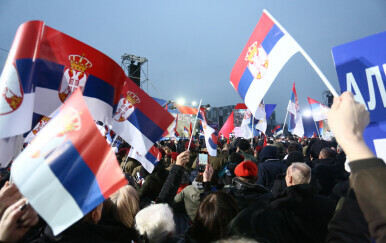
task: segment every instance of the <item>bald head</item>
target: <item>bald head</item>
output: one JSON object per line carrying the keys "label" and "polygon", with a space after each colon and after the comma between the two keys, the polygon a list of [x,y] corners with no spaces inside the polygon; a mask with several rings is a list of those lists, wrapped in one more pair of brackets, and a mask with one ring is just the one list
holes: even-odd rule
{"label": "bald head", "polygon": [[337,153],[336,152],[336,151],[330,148],[324,148],[320,151],[319,158],[320,159],[325,159],[336,158]]}
{"label": "bald head", "polygon": [[288,167],[285,179],[286,181],[287,187],[300,184],[309,184],[311,179],[311,170],[309,166],[304,163],[297,162],[293,163],[292,164],[292,165]]}

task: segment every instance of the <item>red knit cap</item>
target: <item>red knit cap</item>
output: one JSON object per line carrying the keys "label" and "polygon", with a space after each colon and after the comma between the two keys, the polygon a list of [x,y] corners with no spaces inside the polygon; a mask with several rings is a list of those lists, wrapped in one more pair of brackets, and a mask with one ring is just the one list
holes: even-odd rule
{"label": "red knit cap", "polygon": [[250,161],[245,161],[237,165],[237,166],[234,171],[235,175],[241,177],[256,177],[258,172],[258,170],[257,166],[254,162]]}
{"label": "red knit cap", "polygon": [[[190,149],[195,149],[196,147],[195,143],[192,141],[190,145]],[[185,149],[187,149],[189,145],[189,141],[188,140],[185,144]]]}

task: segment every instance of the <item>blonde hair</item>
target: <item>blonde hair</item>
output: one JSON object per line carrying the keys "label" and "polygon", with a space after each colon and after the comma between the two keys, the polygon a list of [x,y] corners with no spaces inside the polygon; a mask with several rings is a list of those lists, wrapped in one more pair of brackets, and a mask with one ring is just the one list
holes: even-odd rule
{"label": "blonde hair", "polygon": [[129,228],[132,228],[134,225],[134,218],[139,210],[139,196],[137,192],[131,185],[126,185],[122,187],[112,195],[110,197],[115,209],[117,219],[124,225]]}

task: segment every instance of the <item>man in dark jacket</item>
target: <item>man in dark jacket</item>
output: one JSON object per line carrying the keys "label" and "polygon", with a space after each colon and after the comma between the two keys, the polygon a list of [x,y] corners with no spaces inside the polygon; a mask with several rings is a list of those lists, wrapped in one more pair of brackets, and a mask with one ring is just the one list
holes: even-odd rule
{"label": "man in dark jacket", "polygon": [[319,193],[326,196],[330,195],[333,188],[342,178],[341,174],[343,174],[343,167],[339,165],[336,161],[336,152],[330,148],[326,147],[319,152],[318,159],[314,159],[312,162],[313,167],[312,172],[312,176],[319,180],[321,186],[321,190]]}
{"label": "man in dark jacket", "polygon": [[244,161],[236,167],[234,172],[236,176],[232,181],[232,186],[223,190],[228,193],[234,197],[237,203],[239,210],[245,209],[252,204],[259,204],[263,207],[266,207],[273,198],[272,194],[270,193],[268,189],[263,186],[256,184],[255,183],[257,179],[257,167],[255,163],[251,161]]}
{"label": "man in dark jacket", "polygon": [[258,177],[257,184],[261,185],[271,190],[273,185],[274,180],[276,179],[278,175],[279,175],[286,172],[287,167],[284,162],[280,161],[278,158],[278,148],[274,146],[265,146],[261,151],[259,155],[260,162],[261,162],[258,167]]}
{"label": "man in dark jacket", "polygon": [[284,195],[270,204],[270,208],[280,211],[284,216],[288,228],[295,242],[324,242],[327,234],[327,226],[329,221],[332,217],[335,209],[335,202],[326,197],[315,194],[315,193],[312,187],[309,183],[311,179],[311,169],[304,163],[293,163],[287,170],[286,179],[287,189]]}

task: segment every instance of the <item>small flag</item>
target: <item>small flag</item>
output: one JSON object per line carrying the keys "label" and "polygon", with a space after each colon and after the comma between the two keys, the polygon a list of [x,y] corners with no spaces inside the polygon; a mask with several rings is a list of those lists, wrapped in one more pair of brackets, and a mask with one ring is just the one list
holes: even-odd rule
{"label": "small flag", "polygon": [[280,25],[270,18],[265,9],[263,14],[253,32],[236,63],[232,70],[230,80],[231,84],[239,94],[244,101],[250,111],[258,118],[258,107],[264,96],[280,71],[287,61],[296,53],[301,50],[298,44],[287,34],[285,30],[280,28]]}
{"label": "small flag", "polygon": [[313,118],[315,122],[325,120],[327,120],[327,114],[330,109],[330,108],[309,97],[308,96],[308,101],[311,107]]}
{"label": "small flag", "polygon": [[206,145],[207,151],[210,156],[217,156],[217,147],[218,135],[214,129],[204,122],[203,123],[203,127]]}
{"label": "small flag", "polygon": [[295,83],[294,82],[293,86],[290,100],[288,105],[287,110],[290,114],[289,113],[289,118],[288,131],[298,136],[298,137],[302,137],[304,134],[304,128],[301,114],[297,95],[295,87]]}
{"label": "small flag", "polygon": [[41,130],[32,142],[18,157],[12,165],[11,176],[21,193],[27,198],[34,209],[48,224],[56,235],[77,221],[127,183],[119,167],[115,155],[97,129],[79,89],[77,89],[60,109],[59,113]]}
{"label": "small flag", "polygon": [[160,160],[161,160],[162,156],[161,152],[154,146],[152,146],[145,156],[140,155],[136,149],[132,148],[129,153],[128,156],[139,161],[146,170],[151,174],[154,168]]}

